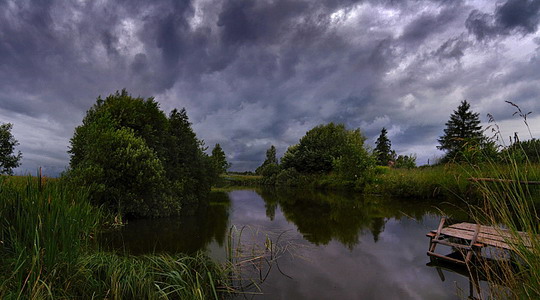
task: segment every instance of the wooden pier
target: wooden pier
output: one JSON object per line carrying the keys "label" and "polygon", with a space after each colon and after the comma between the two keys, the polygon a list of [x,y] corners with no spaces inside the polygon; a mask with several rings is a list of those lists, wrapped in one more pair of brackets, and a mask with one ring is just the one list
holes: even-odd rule
{"label": "wooden pier", "polygon": [[[443,217],[440,222],[438,228],[425,234],[430,238],[429,248],[427,255],[460,264],[468,264],[475,255],[479,255],[482,248],[489,246],[501,249],[511,250],[515,249],[515,245],[520,244],[530,247],[531,243],[529,235],[523,232],[513,233],[505,229],[465,222],[453,224],[446,224],[447,218]],[[455,255],[443,255],[434,252],[438,244],[449,246],[461,253],[463,258]]]}

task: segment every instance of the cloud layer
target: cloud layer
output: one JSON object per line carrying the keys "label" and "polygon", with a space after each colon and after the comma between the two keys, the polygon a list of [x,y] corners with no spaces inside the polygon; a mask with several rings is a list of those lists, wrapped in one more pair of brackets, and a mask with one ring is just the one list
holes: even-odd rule
{"label": "cloud layer", "polygon": [[483,116],[490,112],[511,131],[527,132],[518,126],[519,120],[511,121],[513,109],[503,102],[508,99],[534,113],[540,111],[540,38],[537,31],[540,18],[540,1],[523,0],[493,1],[455,1],[251,0],[199,0],[191,1],[0,1],[0,121],[14,123],[13,132],[25,157],[19,172],[31,172],[43,165],[50,174],[56,174],[68,166],[69,158],[66,152],[74,129],[97,97],[125,88],[135,96],[154,96],[166,112],[176,107],[186,107],[197,134],[209,145],[220,143],[237,171],[253,169],[262,162],[266,149],[272,144],[282,153],[311,127],[324,122],[342,122],[351,128],[360,127],[372,143],[383,126],[389,129],[394,148],[400,153],[417,153],[420,164],[441,153],[434,148],[449,116],[464,98]]}

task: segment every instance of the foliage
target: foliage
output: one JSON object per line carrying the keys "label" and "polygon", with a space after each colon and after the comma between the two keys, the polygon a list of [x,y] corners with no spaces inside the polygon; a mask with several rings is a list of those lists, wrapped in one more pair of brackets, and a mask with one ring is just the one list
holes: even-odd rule
{"label": "foliage", "polygon": [[475,113],[470,110],[470,104],[465,100],[463,100],[456,110],[452,114],[449,121],[445,124],[444,135],[439,138],[438,141],[441,145],[436,148],[446,151],[446,157],[442,160],[446,162],[452,160],[457,162],[464,161],[468,158],[470,159],[472,154],[478,153],[477,150],[482,148],[485,139],[483,135],[478,113]]}
{"label": "foliage", "polygon": [[217,173],[217,174],[221,174],[225,173],[230,166],[226,159],[226,156],[223,150],[220,145],[221,144],[216,144],[212,151],[211,159],[212,159],[214,167]]}
{"label": "foliage", "polygon": [[15,148],[20,143],[15,139],[11,133],[12,125],[11,123],[0,124],[0,174],[6,174],[13,175],[13,168],[19,167],[22,156],[20,151],[16,154],[14,154]]}
{"label": "foliage", "polygon": [[159,108],[159,104],[152,99],[133,98],[124,90],[107,97],[105,100],[98,98],[95,105],[87,112],[82,125],[76,128],[69,152],[71,156],[68,178],[75,185],[90,188],[92,203],[99,205],[104,205],[113,211],[137,217],[154,217],[178,214],[182,206],[196,206],[201,198],[209,192],[215,171],[209,157],[203,152],[202,145],[192,130],[185,110],[173,110],[168,118]]}
{"label": "foliage", "polygon": [[0,177],[0,298],[5,299],[202,299],[217,299],[219,286],[224,286],[226,277],[225,268],[210,260],[207,256],[200,254],[191,257],[183,255],[158,255],[134,257],[110,253],[96,252],[91,244],[106,219],[102,211],[89,203],[87,190],[77,189],[60,180],[48,180],[44,183],[35,178]]}
{"label": "foliage", "polygon": [[436,198],[445,199],[455,198],[457,196],[472,198],[476,198],[475,191],[470,189],[470,184],[467,180],[467,169],[460,165],[450,164],[410,169],[389,168],[384,170],[379,169],[375,179],[366,186],[364,192],[368,194],[379,194],[403,198],[426,199],[432,199]]}
{"label": "foliage", "polygon": [[[365,139],[361,134],[359,130],[347,130],[343,124],[339,124],[329,123],[329,124],[317,126],[307,132],[305,136],[300,139],[299,143],[288,148],[281,161],[281,165],[282,169],[294,168],[301,173],[313,174],[314,173],[328,173],[334,170],[337,161],[348,159],[356,160],[360,157],[347,157],[350,155],[363,155],[368,153],[363,148],[363,143]],[[360,149],[352,149],[357,146]],[[360,170],[364,166],[359,166]]]}
{"label": "foliage", "polygon": [[391,148],[391,142],[387,136],[387,130],[383,127],[379,136],[376,141],[376,146],[374,150],[377,160],[377,164],[381,166],[387,166],[389,162],[395,159],[395,154]]}
{"label": "foliage", "polygon": [[505,149],[501,150],[501,156],[504,161],[510,159],[515,162],[520,163],[524,163],[528,162],[533,163],[540,163],[540,140],[533,138],[533,139],[522,141],[517,140],[511,145]]}
{"label": "foliage", "polygon": [[257,174],[262,174],[262,173],[266,166],[272,164],[277,166],[278,165],[278,161],[276,155],[276,149],[273,144],[266,152],[266,158],[262,165],[257,168],[255,172]]}
{"label": "foliage", "polygon": [[409,155],[399,155],[396,160],[394,166],[396,168],[405,168],[409,169],[417,167],[416,166],[416,156],[413,154]]}
{"label": "foliage", "polygon": [[87,192],[80,189],[76,190],[60,182],[54,181],[41,185],[39,181],[30,177],[13,179],[1,177],[0,183],[0,299],[3,291],[7,292],[6,299],[13,291],[13,295],[27,299],[42,298],[49,293],[48,288],[52,285],[62,281],[73,271],[73,267],[96,231],[102,215],[100,211],[92,206],[87,199]]}
{"label": "foliage", "polygon": [[351,131],[347,131],[345,143],[342,147],[341,156],[335,159],[333,163],[334,165],[334,171],[342,178],[346,180],[356,182],[354,183],[362,185],[371,179],[373,167],[375,166],[375,159],[364,147],[365,138],[358,129]]}

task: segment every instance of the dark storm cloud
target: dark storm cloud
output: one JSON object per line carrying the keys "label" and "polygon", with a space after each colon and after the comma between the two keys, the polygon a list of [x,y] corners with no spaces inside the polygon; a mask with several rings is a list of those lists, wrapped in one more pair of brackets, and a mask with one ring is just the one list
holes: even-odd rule
{"label": "dark storm cloud", "polygon": [[[237,170],[254,169],[264,158],[264,151],[274,143],[280,155],[312,127],[325,122],[343,122],[350,128],[361,127],[371,142],[384,126],[388,128],[395,148],[406,153],[418,152],[420,157],[430,157],[435,153],[434,144],[452,110],[466,97],[483,115],[490,110],[503,114],[505,109],[492,103],[509,99],[540,109],[533,100],[538,92],[538,44],[531,48],[530,40],[538,28],[539,1],[507,1],[490,8],[472,1],[284,0],[213,0],[181,1],[163,0],[159,1],[0,1],[0,121],[14,123],[14,130],[25,158],[22,170],[34,170],[37,165],[45,165],[50,170],[62,170],[69,160],[66,152],[72,132],[99,94],[105,96],[123,87],[136,96],[155,96],[164,112],[176,107],[186,107],[197,134],[210,146],[220,142]],[[472,39],[485,40],[497,37],[500,43],[516,34],[521,37],[526,46],[492,52],[485,43],[477,43]],[[521,56],[503,61],[510,53]]]}
{"label": "dark storm cloud", "polygon": [[494,14],[484,13],[477,10],[473,10],[467,19],[466,24],[467,29],[472,33],[480,40],[501,35],[508,35],[517,32],[523,34],[529,34],[537,31],[540,20],[540,1],[534,0],[510,0],[497,7]]}

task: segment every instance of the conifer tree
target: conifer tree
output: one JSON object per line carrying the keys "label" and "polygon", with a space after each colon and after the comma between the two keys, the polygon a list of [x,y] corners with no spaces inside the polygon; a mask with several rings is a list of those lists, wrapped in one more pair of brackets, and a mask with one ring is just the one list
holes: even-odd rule
{"label": "conifer tree", "polygon": [[395,154],[394,153],[391,148],[391,142],[388,138],[387,136],[387,132],[386,128],[383,127],[379,136],[377,139],[376,144],[375,153],[377,160],[377,164],[383,166],[387,166],[389,162],[389,161],[393,160]]}
{"label": "conifer tree", "polygon": [[230,166],[226,159],[226,156],[224,152],[219,143],[217,144],[216,144],[212,151],[212,153],[211,157],[214,163],[215,169],[217,173],[217,174],[221,174],[225,173]]}
{"label": "conifer tree", "polygon": [[484,136],[482,132],[482,126],[480,125],[479,114],[471,111],[470,108],[470,104],[464,99],[459,106],[450,117],[450,120],[445,124],[444,135],[439,138],[438,141],[441,145],[436,147],[440,150],[446,151],[446,155],[443,159],[443,161],[455,160],[456,161],[461,161],[465,159],[465,151],[474,147],[481,146],[484,141]]}

